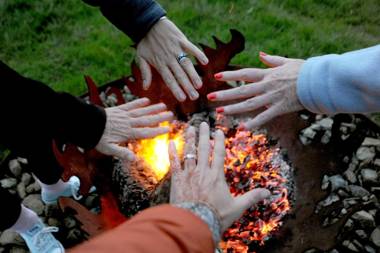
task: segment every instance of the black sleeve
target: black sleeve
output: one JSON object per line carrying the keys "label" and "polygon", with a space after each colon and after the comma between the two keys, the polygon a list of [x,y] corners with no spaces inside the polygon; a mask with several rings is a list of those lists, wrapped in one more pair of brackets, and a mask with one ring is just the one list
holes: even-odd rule
{"label": "black sleeve", "polygon": [[27,78],[23,77],[0,61],[0,114],[2,119],[0,125],[0,142],[10,147],[15,147],[24,146],[29,142],[39,142],[39,140],[57,139],[61,142],[66,143],[71,143],[86,149],[94,148],[102,136],[105,127],[106,117],[104,109],[93,105],[87,104],[83,101],[69,94],[56,92],[46,85],[40,82]]}
{"label": "black sleeve", "polygon": [[145,36],[153,25],[162,17],[166,15],[165,11],[159,4],[152,0],[82,0],[85,2],[93,6],[99,7],[104,16],[118,28],[126,34],[137,44]]}

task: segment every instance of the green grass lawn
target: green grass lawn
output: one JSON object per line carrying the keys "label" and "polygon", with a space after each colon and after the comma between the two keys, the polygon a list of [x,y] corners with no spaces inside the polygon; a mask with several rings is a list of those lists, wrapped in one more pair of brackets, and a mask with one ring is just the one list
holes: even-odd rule
{"label": "green grass lawn", "polygon": [[[197,0],[185,1],[161,0],[160,3],[168,10],[169,16],[188,36],[193,41],[213,45],[210,35],[216,35],[224,40],[229,40],[229,28],[237,28],[247,37],[246,51],[234,59],[235,64],[261,66],[256,56],[260,50],[270,53],[303,58],[315,55],[330,53],[339,53],[376,44],[380,42],[380,0],[234,0]],[[107,21],[96,8],[91,7],[78,0],[0,0],[0,58],[21,73],[32,78],[44,81],[57,90],[62,90],[80,95],[85,89],[83,74],[89,74],[100,84],[130,73],[129,65],[134,55],[130,40]]]}

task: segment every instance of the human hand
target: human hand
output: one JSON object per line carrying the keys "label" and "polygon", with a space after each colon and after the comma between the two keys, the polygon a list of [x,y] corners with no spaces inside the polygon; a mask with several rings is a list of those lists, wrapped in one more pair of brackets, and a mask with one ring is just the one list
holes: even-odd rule
{"label": "human hand", "polygon": [[231,114],[250,112],[263,107],[267,107],[264,111],[248,121],[240,125],[240,129],[252,129],[257,127],[280,115],[304,109],[297,96],[296,89],[296,84],[299,72],[305,60],[297,59],[290,59],[278,56],[273,56],[260,52],[260,60],[270,68],[266,69],[248,68],[235,71],[229,71],[216,74],[215,79],[222,81],[232,81],[239,80],[252,83],[228,90],[215,92],[208,94],[208,99],[214,101],[226,101],[238,99],[246,99],[245,101],[222,107],[216,109],[218,113]]}
{"label": "human hand", "polygon": [[180,60],[177,58],[183,53],[187,53],[194,56],[200,63],[204,65],[208,64],[208,60],[205,54],[189,41],[183,33],[169,19],[165,18],[157,22],[137,46],[137,61],[141,71],[143,82],[143,88],[148,89],[152,81],[152,73],[150,65],[154,67],[162,77],[166,84],[172,92],[176,99],[182,102],[186,99],[185,92],[192,101],[198,99],[199,93],[195,90],[202,87],[202,81],[195,69],[191,61],[188,57],[184,57]]}
{"label": "human hand", "polygon": [[203,203],[213,208],[220,220],[222,231],[225,231],[236,220],[242,215],[244,211],[253,205],[262,200],[270,196],[269,190],[257,188],[237,197],[232,197],[228,186],[226,182],[224,171],[225,146],[224,141],[224,133],[220,130],[216,130],[212,161],[210,158],[210,135],[209,126],[203,122],[200,126],[198,149],[196,151],[195,136],[195,131],[194,127],[189,127],[186,133],[186,139],[184,155],[186,159],[186,154],[192,156],[197,154],[197,160],[189,158],[184,160],[184,169],[181,168],[180,161],[173,142],[169,144],[169,153],[172,175],[170,199],[170,203],[177,204],[184,202]]}
{"label": "human hand", "polygon": [[125,159],[131,161],[135,160],[135,154],[126,147],[119,146],[119,144],[132,140],[150,138],[169,132],[169,127],[158,127],[158,124],[162,122],[171,120],[173,117],[173,113],[165,111],[166,107],[163,103],[151,105],[149,99],[145,98],[143,98],[115,107],[105,108],[107,119],[105,127],[102,137],[96,147],[96,150],[104,154],[115,156],[121,159]]}

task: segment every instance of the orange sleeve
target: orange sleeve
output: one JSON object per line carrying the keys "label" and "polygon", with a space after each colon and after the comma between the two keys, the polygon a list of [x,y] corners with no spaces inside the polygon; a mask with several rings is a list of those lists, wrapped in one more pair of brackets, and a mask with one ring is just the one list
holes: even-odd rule
{"label": "orange sleeve", "polygon": [[189,211],[168,205],[164,205],[147,209],[121,225],[96,237],[69,251],[71,253],[81,253],[85,252],[98,253],[157,253],[214,253],[214,244],[211,232],[206,223]]}

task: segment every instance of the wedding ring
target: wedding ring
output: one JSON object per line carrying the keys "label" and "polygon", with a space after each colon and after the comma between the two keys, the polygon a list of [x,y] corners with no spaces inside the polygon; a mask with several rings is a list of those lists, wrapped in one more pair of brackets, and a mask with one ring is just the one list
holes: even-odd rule
{"label": "wedding ring", "polygon": [[180,63],[180,65],[182,61],[188,57],[189,56],[185,53],[183,52],[179,54],[177,58],[178,63]]}
{"label": "wedding ring", "polygon": [[194,154],[187,154],[184,156],[184,160],[189,159],[196,159],[196,155]]}

